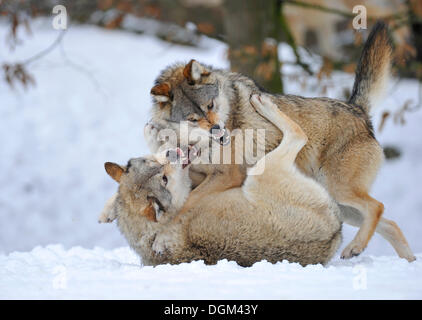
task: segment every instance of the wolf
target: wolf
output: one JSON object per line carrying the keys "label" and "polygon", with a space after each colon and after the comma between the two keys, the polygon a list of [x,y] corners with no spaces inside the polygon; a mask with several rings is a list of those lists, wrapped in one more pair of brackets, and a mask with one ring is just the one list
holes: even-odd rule
{"label": "wolf", "polygon": [[[206,264],[213,264],[222,259],[232,260],[243,266],[249,266],[264,259],[273,263],[286,259],[291,262],[297,262],[304,266],[310,264],[326,264],[335,253],[341,242],[341,225],[338,206],[323,187],[313,179],[307,177],[296,168],[295,157],[307,142],[308,138],[301,128],[275,105],[269,96],[253,95],[250,100],[251,107],[268,120],[279,130],[283,130],[284,136],[280,144],[257,163],[250,171],[242,186],[206,195],[188,211],[181,215],[179,213],[191,191],[191,180],[189,174],[189,166],[168,163],[168,154],[131,159],[125,167],[109,162],[105,164],[106,171],[119,185],[118,194],[106,204],[104,214],[108,215],[109,221],[117,217],[117,225],[132,247],[141,257],[144,265],[175,264],[197,260],[204,260]],[[253,170],[260,166],[259,162],[265,160],[265,171],[260,175],[254,175]]]}
{"label": "wolf", "polygon": [[[375,231],[379,233],[392,245],[399,256],[413,262],[415,258],[402,232],[395,222],[382,217],[384,206],[381,202],[370,196],[369,191],[384,158],[383,151],[376,139],[369,113],[371,108],[384,91],[390,74],[392,55],[392,48],[386,24],[380,21],[375,24],[364,46],[356,71],[355,80],[351,96],[347,102],[328,98],[309,98],[293,95],[271,94],[271,100],[282,111],[300,125],[309,138],[308,142],[296,158],[296,164],[301,172],[317,181],[325,187],[342,209],[342,218],[344,222],[360,228],[355,237],[345,248],[341,254],[341,258],[350,258],[358,255],[364,250]],[[283,134],[268,120],[257,115],[249,102],[250,95],[266,93],[251,79],[238,73],[222,70],[192,60],[187,64],[176,64],[167,68],[159,75],[151,92],[153,99],[151,123],[146,126],[145,134],[151,149],[157,149],[159,145],[156,138],[156,131],[164,127],[171,127],[182,121],[188,121],[191,127],[200,128],[205,131],[228,130],[265,129],[265,144],[261,146],[267,153],[274,149],[282,139]],[[209,165],[205,167],[193,166],[191,172],[196,172],[197,185],[190,198],[194,200],[187,206],[186,210],[206,193],[215,191],[220,187],[225,190],[242,185],[245,174],[245,166],[239,165],[217,166]]]}

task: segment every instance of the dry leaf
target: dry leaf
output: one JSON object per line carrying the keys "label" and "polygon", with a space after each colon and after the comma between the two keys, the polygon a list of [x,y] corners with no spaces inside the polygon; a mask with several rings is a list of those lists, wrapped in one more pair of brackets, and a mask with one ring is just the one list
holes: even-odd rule
{"label": "dry leaf", "polygon": [[381,121],[378,128],[378,132],[381,132],[383,129],[385,125],[387,118],[391,117],[390,116],[390,112],[386,111],[384,111],[382,115]]}
{"label": "dry leaf", "polygon": [[204,34],[208,34],[206,35],[213,34],[215,31],[215,27],[210,23],[198,23],[197,26],[198,31]]}

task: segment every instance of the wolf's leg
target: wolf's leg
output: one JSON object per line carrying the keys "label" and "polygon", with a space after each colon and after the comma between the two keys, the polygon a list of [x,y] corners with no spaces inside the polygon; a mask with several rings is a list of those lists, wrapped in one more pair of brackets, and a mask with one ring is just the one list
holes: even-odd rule
{"label": "wolf's leg", "polygon": [[[326,161],[322,170],[325,172],[327,189],[339,204],[352,207],[358,210],[362,216],[362,222],[358,231],[355,237],[352,241],[342,252],[342,258],[349,258],[359,255],[367,246],[376,229],[384,210],[384,205],[372,197],[368,193],[379,167],[382,162],[382,150],[376,141],[372,138],[359,136],[358,138],[352,141],[342,150],[334,155]],[[404,251],[397,246],[399,256],[404,256],[407,260],[412,261],[414,256],[406,253],[411,251],[406,242],[402,242],[402,246],[408,247]],[[384,223],[382,229],[385,235],[390,232],[392,227]]]}
{"label": "wolf's leg", "polygon": [[206,177],[203,182],[194,189],[190,194],[183,207],[180,211],[178,215],[182,215],[197,204],[203,197],[213,193],[220,192],[233,188],[241,186],[245,178],[244,168],[239,165],[210,165],[212,170]]}
{"label": "wolf's leg", "polygon": [[272,123],[283,132],[283,138],[279,146],[257,162],[254,168],[258,168],[261,166],[265,166],[265,168],[269,166],[273,169],[274,166],[278,167],[283,166],[286,168],[293,168],[296,156],[306,143],[308,138],[299,125],[281,111],[280,111],[275,103],[273,103],[270,97],[266,95],[253,95],[250,100],[252,105],[258,113]]}
{"label": "wolf's leg", "polygon": [[176,130],[175,128],[171,127],[172,126],[164,121],[151,120],[145,125],[144,130],[144,134],[145,140],[149,149],[151,153],[157,153],[159,149],[164,143],[164,141],[160,139],[159,134],[161,130],[165,129],[172,130]]}
{"label": "wolf's leg", "polygon": [[[409,261],[413,261],[416,259],[409,247],[408,243],[401,230],[395,222],[381,217],[375,231],[388,241],[393,247],[399,256],[408,260]],[[361,213],[354,208],[350,207],[340,206],[341,210],[341,220],[346,223],[353,226],[358,227],[362,226],[363,221],[363,217]]]}
{"label": "wolf's leg", "polygon": [[117,193],[112,196],[112,197],[108,199],[98,219],[99,224],[100,223],[110,223],[114,221],[117,217],[117,215],[115,209],[114,210],[115,201],[117,197]]}
{"label": "wolf's leg", "polygon": [[158,140],[158,128],[152,123],[150,122],[145,125],[144,130],[144,135],[147,145],[149,149],[152,153],[156,153],[158,150],[160,146],[160,144]]}
{"label": "wolf's leg", "polygon": [[342,251],[342,258],[350,258],[359,255],[366,247],[373,234],[384,211],[384,205],[380,202],[373,198],[368,194],[367,190],[363,189],[355,188],[341,194],[337,194],[335,198],[340,204],[351,206],[359,210],[363,215],[363,221],[358,232],[352,242]]}
{"label": "wolf's leg", "polygon": [[[310,244],[314,241],[318,242],[318,248],[323,241],[329,246],[314,254],[324,256],[325,262],[334,254],[340,244],[341,224],[337,216],[338,207],[323,186],[314,180],[307,177],[296,168],[295,161],[298,154],[307,141],[307,137],[301,127],[277,108],[269,96],[254,96],[250,100],[256,111],[283,132],[283,138],[279,145],[261,159],[257,163],[249,172],[242,189],[246,199],[260,207],[266,207],[281,219],[274,219],[274,226],[280,223],[280,229],[287,228],[291,230],[285,234],[286,238],[301,239],[308,239]],[[284,206],[289,208],[290,214],[285,215]],[[260,162],[266,167],[260,167]]]}

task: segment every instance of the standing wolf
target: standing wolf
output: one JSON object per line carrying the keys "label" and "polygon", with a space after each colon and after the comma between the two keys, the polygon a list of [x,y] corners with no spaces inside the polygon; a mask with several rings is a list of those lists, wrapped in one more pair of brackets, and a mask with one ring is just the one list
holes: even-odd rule
{"label": "standing wolf", "polygon": [[[296,165],[305,174],[321,183],[342,207],[342,219],[347,223],[360,228],[355,237],[342,253],[342,258],[350,258],[359,254],[364,250],[375,231],[379,232],[394,248],[400,257],[412,262],[415,258],[403,234],[395,222],[382,218],[384,208],[383,204],[369,195],[369,190],[383,161],[383,151],[375,138],[369,112],[375,101],[385,88],[389,77],[392,57],[392,49],[388,34],[388,27],[379,21],[374,27],[365,44],[356,72],[355,82],[350,99],[346,102],[328,98],[307,98],[291,95],[271,95],[272,100],[278,108],[299,124],[309,138],[307,145],[301,150],[296,159]],[[265,151],[269,152],[275,148],[282,138],[282,134],[271,122],[255,113],[249,102],[250,95],[263,92],[253,80],[240,74],[223,70],[217,70],[193,60],[186,65],[177,64],[166,69],[160,75],[151,91],[154,101],[151,124],[147,125],[145,132],[152,151],[157,150],[156,130],[165,127],[169,127],[181,121],[188,121],[192,127],[198,127],[205,130],[266,129]],[[198,198],[221,185],[225,188],[235,187],[244,181],[240,178],[242,170],[234,170],[232,166],[222,173],[219,165],[208,165],[205,174],[207,178],[192,192]]]}
{"label": "standing wolf", "polygon": [[[107,203],[104,212],[109,220],[117,219],[117,225],[131,246],[142,258],[143,264],[152,265],[167,263],[175,264],[197,260],[203,260],[208,264],[213,264],[222,259],[232,260],[243,266],[249,266],[264,259],[274,263],[286,259],[290,262],[297,262],[303,265],[328,262],[339,247],[341,240],[341,225],[338,206],[320,184],[306,176],[296,169],[295,158],[307,141],[306,135],[298,125],[277,108],[268,96],[253,95],[250,100],[251,108],[256,108],[257,112],[270,121],[285,134],[281,143],[254,166],[241,187],[205,195],[189,210],[178,219],[174,218],[190,195],[189,167],[179,164],[170,164],[161,156],[131,159],[125,168],[113,163],[106,163],[105,167],[108,174],[120,184],[118,194]],[[263,160],[266,164],[262,175],[252,174]]]}

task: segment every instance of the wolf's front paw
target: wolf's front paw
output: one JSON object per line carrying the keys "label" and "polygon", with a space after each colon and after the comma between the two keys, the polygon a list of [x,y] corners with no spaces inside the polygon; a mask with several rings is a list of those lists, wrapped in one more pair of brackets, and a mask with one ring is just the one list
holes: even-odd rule
{"label": "wolf's front paw", "polygon": [[344,259],[349,259],[356,256],[360,255],[363,251],[364,249],[365,248],[360,245],[352,242],[344,249],[341,255],[341,258]]}
{"label": "wolf's front paw", "polygon": [[162,235],[157,235],[152,246],[152,250],[157,254],[161,255],[168,250],[169,250],[169,246],[168,248],[169,241],[168,237],[166,237]]}
{"label": "wolf's front paw", "polygon": [[115,217],[111,217],[107,214],[103,213],[99,216],[98,221],[98,223],[110,223],[114,221]]}
{"label": "wolf's front paw", "polygon": [[251,95],[250,100],[251,104],[259,114],[268,119],[270,119],[275,116],[275,115],[277,111],[277,106],[274,104],[269,96],[264,94],[255,94]]}
{"label": "wolf's front paw", "polygon": [[145,125],[144,130],[144,134],[147,144],[149,148],[152,153],[156,153],[160,147],[161,143],[158,138],[159,128],[157,125],[152,122],[149,122]]}
{"label": "wolf's front paw", "polygon": [[99,224],[100,223],[110,223],[114,221],[117,217],[115,206],[115,201],[117,197],[117,193],[116,193],[108,200],[107,201],[98,219]]}
{"label": "wolf's front paw", "polygon": [[250,100],[251,104],[257,112],[258,112],[261,107],[262,109],[261,95],[259,94],[253,94],[250,96]]}

